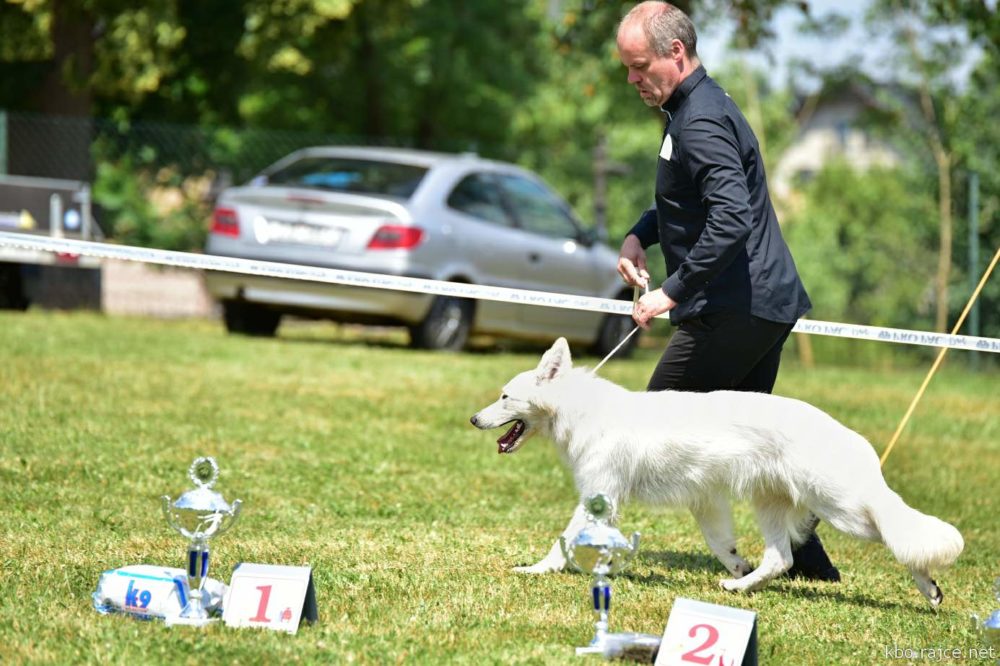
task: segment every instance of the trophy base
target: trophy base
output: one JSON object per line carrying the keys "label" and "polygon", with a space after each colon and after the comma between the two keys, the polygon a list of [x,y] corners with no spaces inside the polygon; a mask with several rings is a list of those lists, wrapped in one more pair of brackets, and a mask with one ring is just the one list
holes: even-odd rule
{"label": "trophy base", "polygon": [[219,621],[219,619],[210,617],[200,618],[191,618],[179,616],[170,616],[165,619],[165,625],[169,627],[177,625],[202,627],[213,623]]}
{"label": "trophy base", "polygon": [[576,655],[580,656],[597,654],[602,656],[606,659],[628,660],[646,663],[653,663],[660,647],[661,637],[656,635],[630,632],[606,633],[600,641],[596,641],[590,645],[576,648]]}

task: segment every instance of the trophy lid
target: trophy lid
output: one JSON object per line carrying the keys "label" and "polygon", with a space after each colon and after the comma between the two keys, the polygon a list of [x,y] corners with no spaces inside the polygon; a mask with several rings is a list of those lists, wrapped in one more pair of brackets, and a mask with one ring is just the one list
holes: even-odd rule
{"label": "trophy lid", "polygon": [[589,522],[580,532],[574,540],[576,546],[588,546],[597,548],[620,549],[627,549],[631,546],[618,529],[608,523],[613,511],[613,506],[609,498],[601,492],[585,498],[584,505],[588,513]]}
{"label": "trophy lid", "polygon": [[633,542],[628,541],[617,528],[610,523],[613,513],[613,504],[606,495],[600,493],[589,496],[584,500],[583,505],[588,515],[588,522],[568,543],[561,542],[568,561],[576,568],[587,573],[616,573],[624,568],[635,553],[638,534],[633,535]]}
{"label": "trophy lid", "polygon": [[206,488],[198,488],[183,493],[173,504],[176,509],[211,512],[228,512],[232,509],[220,493]]}
{"label": "trophy lid", "polygon": [[582,547],[605,548],[612,551],[620,549],[626,551],[631,550],[631,544],[618,529],[603,522],[596,522],[586,526],[581,530],[573,541],[576,547]]}
{"label": "trophy lid", "polygon": [[195,489],[184,492],[172,505],[177,509],[201,512],[231,512],[231,507],[221,494],[211,489],[218,477],[219,469],[215,460],[210,457],[198,457],[192,464],[189,470],[189,477],[195,485]]}

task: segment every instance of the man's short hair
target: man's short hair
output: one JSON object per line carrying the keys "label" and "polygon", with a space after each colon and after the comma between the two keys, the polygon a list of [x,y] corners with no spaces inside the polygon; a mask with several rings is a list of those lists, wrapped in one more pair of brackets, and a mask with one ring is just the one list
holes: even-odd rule
{"label": "man's short hair", "polygon": [[664,56],[670,54],[672,41],[676,38],[683,44],[690,58],[697,58],[697,36],[695,28],[689,17],[681,10],[675,6],[659,0],[647,0],[635,6],[622,19],[618,30],[619,34],[623,27],[639,21],[649,44],[657,55]]}

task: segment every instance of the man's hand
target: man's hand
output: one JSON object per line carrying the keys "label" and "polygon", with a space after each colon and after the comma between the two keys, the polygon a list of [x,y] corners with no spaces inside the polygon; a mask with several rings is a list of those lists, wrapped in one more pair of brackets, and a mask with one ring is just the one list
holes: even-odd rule
{"label": "man's hand", "polygon": [[633,286],[646,287],[649,277],[647,269],[646,256],[639,240],[634,234],[630,234],[625,239],[621,247],[617,270],[627,285]]}
{"label": "man's hand", "polygon": [[632,317],[635,322],[644,329],[648,330],[650,327],[649,321],[657,316],[674,308],[677,304],[674,300],[669,297],[662,289],[658,288],[645,294],[638,300],[634,306]]}

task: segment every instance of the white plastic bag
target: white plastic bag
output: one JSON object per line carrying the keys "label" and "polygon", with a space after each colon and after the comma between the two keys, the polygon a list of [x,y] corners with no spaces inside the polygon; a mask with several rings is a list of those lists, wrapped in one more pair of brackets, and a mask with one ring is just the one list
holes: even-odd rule
{"label": "white plastic bag", "polygon": [[[92,597],[94,609],[101,613],[123,613],[142,618],[165,618],[178,615],[187,603],[189,592],[185,570],[180,568],[170,568],[153,565],[133,565],[103,572]],[[206,609],[209,613],[220,612],[227,585],[217,580],[206,577],[203,587],[203,598]]]}

